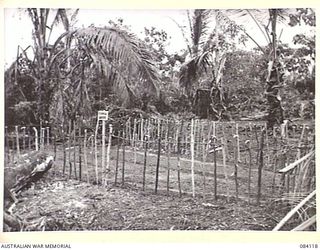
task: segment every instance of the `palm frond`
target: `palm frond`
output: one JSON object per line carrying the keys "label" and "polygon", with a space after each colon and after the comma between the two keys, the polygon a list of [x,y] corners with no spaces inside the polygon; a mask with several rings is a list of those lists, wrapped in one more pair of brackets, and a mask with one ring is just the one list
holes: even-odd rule
{"label": "palm frond", "polygon": [[104,60],[108,60],[120,66],[135,67],[140,78],[150,81],[150,87],[156,90],[155,82],[158,80],[158,73],[153,60],[143,43],[134,35],[118,29],[110,28],[84,28],[76,31],[73,35],[73,37],[81,41],[86,47],[92,49],[96,53],[105,55]]}
{"label": "palm frond", "polygon": [[195,54],[199,50],[199,46],[205,42],[206,40],[205,38],[207,34],[210,15],[210,10],[198,9],[196,9],[193,16],[192,21],[192,33],[191,33],[193,44],[194,52]]}

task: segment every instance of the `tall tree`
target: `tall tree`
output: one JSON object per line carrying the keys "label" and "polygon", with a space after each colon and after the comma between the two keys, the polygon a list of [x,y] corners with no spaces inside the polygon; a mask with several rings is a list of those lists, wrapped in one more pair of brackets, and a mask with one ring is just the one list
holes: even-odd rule
{"label": "tall tree", "polygon": [[[211,107],[216,119],[221,119],[226,111],[226,103],[224,89],[222,82],[222,75],[227,52],[233,49],[234,45],[231,40],[237,36],[239,29],[233,22],[225,23],[221,23],[219,19],[219,12],[214,10],[205,10],[197,9],[192,12],[188,11],[187,13],[189,24],[189,32],[188,32],[181,26],[179,26],[185,38],[187,45],[189,54],[186,61],[181,68],[180,75],[180,84],[184,89],[189,97],[189,98],[193,99],[194,95],[199,87],[201,78],[204,76],[208,78],[210,83],[207,87],[211,88]],[[215,27],[210,29],[212,25],[213,18],[215,18]],[[188,33],[192,36],[189,40],[187,37]]]}
{"label": "tall tree", "polygon": [[[156,94],[157,88],[158,72],[154,64],[153,59],[143,42],[130,32],[117,27],[108,27],[98,28],[93,26],[86,28],[76,29],[70,25],[70,17],[74,20],[78,10],[70,12],[64,9],[53,10],[51,9],[33,9],[26,9],[33,24],[34,54],[34,59],[32,75],[35,79],[37,88],[38,98],[37,102],[39,119],[40,123],[49,120],[49,106],[54,100],[55,106],[56,118],[68,114],[74,117],[78,115],[86,109],[85,105],[89,106],[92,103],[88,93],[96,86],[91,86],[90,77],[95,72],[109,81],[114,92],[117,93],[122,100],[129,100],[134,94],[131,88],[135,85],[142,86]],[[62,22],[65,32],[59,36],[56,40],[51,43],[50,39],[53,28],[57,22]],[[52,23],[48,25],[49,15],[54,15]]]}

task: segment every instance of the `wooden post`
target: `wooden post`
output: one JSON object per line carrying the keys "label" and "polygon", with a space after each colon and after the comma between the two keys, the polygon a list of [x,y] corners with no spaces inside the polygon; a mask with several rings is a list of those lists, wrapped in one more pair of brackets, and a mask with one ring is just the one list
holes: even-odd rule
{"label": "wooden post", "polygon": [[177,132],[177,164],[177,172],[178,184],[179,194],[180,198],[182,196],[181,187],[180,168],[181,169],[180,161],[181,149],[181,135],[183,128],[183,120],[181,121],[180,130],[178,125]]}
{"label": "wooden post", "polygon": [[237,154],[238,152],[238,148],[237,144],[239,140],[238,141],[238,136],[237,133],[234,137],[235,142],[234,143],[234,174],[235,182],[236,198],[236,202],[238,202],[238,178],[237,174],[238,168],[237,162],[238,164],[238,159],[239,159]]}
{"label": "wooden post", "polygon": [[34,126],[33,129],[35,133],[35,147],[36,151],[39,151],[38,140],[38,132],[36,128]]}
{"label": "wooden post", "polygon": [[170,129],[169,122],[167,119],[166,136],[166,142],[167,158],[167,196],[169,196],[170,182],[170,138],[169,133]]}
{"label": "wooden post", "polygon": [[261,133],[260,146],[259,160],[258,173],[258,187],[257,200],[257,204],[261,203],[260,202],[261,194],[261,188],[262,176],[263,160],[263,156],[264,138],[264,133],[267,132],[263,129]]}
{"label": "wooden post", "polygon": [[147,157],[148,141],[147,135],[145,138],[144,156],[144,160],[143,171],[143,182],[142,187],[143,185],[143,191],[145,191],[145,181],[146,173]]}
{"label": "wooden post", "polygon": [[95,153],[95,165],[96,181],[97,186],[99,183],[98,166],[98,150],[97,143],[98,145],[97,137],[99,124],[99,120],[97,120],[96,129],[95,128],[94,142],[95,146],[94,144],[95,150],[94,149]]}
{"label": "wooden post", "polygon": [[87,181],[88,185],[90,181],[88,180],[90,179],[89,174],[88,164],[87,157],[87,129],[85,129],[84,132],[84,144],[83,142],[84,150],[84,166],[86,170]]}
{"label": "wooden post", "polygon": [[90,136],[91,142],[91,150],[90,154],[91,158],[90,156],[92,164],[93,166],[95,159],[94,150],[95,144],[94,146],[95,142],[94,139],[94,135],[92,135]]}
{"label": "wooden post", "polygon": [[27,131],[28,141],[28,148],[30,152],[31,150],[31,137],[30,128],[29,126]]}
{"label": "wooden post", "polygon": [[226,169],[226,144],[224,136],[223,138],[221,138],[222,149],[223,161],[223,166],[225,178],[226,183],[227,195],[227,200],[229,203],[229,184],[228,177]]}
{"label": "wooden post", "polygon": [[158,119],[158,148],[157,159],[156,172],[155,189],[155,194],[157,194],[158,185],[159,173],[160,161],[161,145],[161,130],[160,132],[161,126],[161,121],[162,120]]}
{"label": "wooden post", "polygon": [[48,127],[46,127],[47,140],[47,144],[49,147],[50,143],[50,128]]}
{"label": "wooden post", "polygon": [[204,125],[205,124],[201,123],[200,138],[202,141],[202,160],[201,167],[202,165],[203,182],[203,196],[205,199],[206,193],[206,176],[205,166],[207,153],[206,152],[207,149],[206,144],[206,140],[204,136]]}
{"label": "wooden post", "polygon": [[45,128],[41,128],[41,140],[40,138],[41,142],[41,148],[44,149],[45,147]]}
{"label": "wooden post", "polygon": [[76,163],[76,123],[74,120],[73,133],[73,155],[74,167],[74,171],[75,179],[77,179]]}
{"label": "wooden post", "polygon": [[119,162],[120,146],[120,142],[119,135],[120,137],[120,133],[118,130],[117,137],[117,153],[116,160],[115,175],[115,187],[117,184],[117,178],[118,174]]}
{"label": "wooden post", "polygon": [[140,137],[141,142],[140,143],[142,149],[143,147],[144,133],[144,120],[145,119],[141,118],[141,125],[140,130],[141,128]]}
{"label": "wooden post", "polygon": [[222,133],[224,140],[225,144],[225,148],[224,148],[226,160],[229,159],[228,155],[229,157],[229,152],[227,142],[227,138],[225,132],[225,128],[224,130],[225,126],[222,125]]}
{"label": "wooden post", "polygon": [[81,127],[79,126],[78,138],[79,142],[78,140],[79,148],[79,179],[81,182],[82,176],[82,145],[81,141],[82,137],[81,136]]}
{"label": "wooden post", "polygon": [[250,139],[246,141],[245,144],[247,148],[249,155],[249,165],[248,182],[248,203],[250,204],[251,188],[251,177],[252,161],[251,147],[251,143]]}
{"label": "wooden post", "polygon": [[26,127],[24,127],[20,128],[23,130],[23,150],[27,149],[26,148]]}
{"label": "wooden post", "polygon": [[66,154],[65,139],[64,126],[62,126],[62,138],[63,154],[63,177],[65,173],[66,163]]}
{"label": "wooden post", "polygon": [[16,140],[16,144],[17,154],[19,158],[20,156],[20,152],[19,137],[19,133],[18,126],[15,126]]}
{"label": "wooden post", "polygon": [[135,165],[137,160],[136,145],[137,147],[136,142],[136,136],[137,138],[136,132],[137,126],[137,122],[136,118],[134,118],[134,122],[133,133],[133,145],[132,143],[134,150],[134,163]]}
{"label": "wooden post", "polygon": [[213,150],[214,156],[213,154],[214,160],[214,197],[216,201],[217,199],[217,157],[216,152],[217,154],[216,149],[217,145],[216,144],[217,140],[215,134],[213,137],[213,146],[214,152]]}
{"label": "wooden post", "polygon": [[191,123],[191,135],[190,133],[191,137],[190,147],[191,153],[191,173],[192,189],[192,196],[195,197],[195,188],[194,171],[194,121],[192,118]]}
{"label": "wooden post", "polygon": [[239,131],[239,127],[237,122],[236,125],[236,137],[237,153],[237,161],[240,162],[241,162],[240,151],[240,142]]}
{"label": "wooden post", "polygon": [[[102,120],[102,150],[101,163],[102,171],[105,172],[106,172],[105,157],[105,149],[106,145],[105,144],[106,140],[105,131],[106,130],[105,125],[105,120]],[[106,184],[105,182],[104,184]]]}
{"label": "wooden post", "polygon": [[110,169],[110,154],[112,142],[112,137],[113,129],[112,124],[109,124],[109,135],[108,140],[107,153],[107,157],[106,172],[105,185],[109,185],[108,184]]}
{"label": "wooden post", "polygon": [[53,136],[54,144],[54,162],[56,160],[57,150],[56,139],[56,135]]}
{"label": "wooden post", "polygon": [[123,141],[122,146],[122,154],[123,152],[122,157],[123,155],[122,160],[122,185],[124,185],[125,179],[125,142],[126,144],[125,139],[125,130],[123,130],[123,138],[122,143]]}

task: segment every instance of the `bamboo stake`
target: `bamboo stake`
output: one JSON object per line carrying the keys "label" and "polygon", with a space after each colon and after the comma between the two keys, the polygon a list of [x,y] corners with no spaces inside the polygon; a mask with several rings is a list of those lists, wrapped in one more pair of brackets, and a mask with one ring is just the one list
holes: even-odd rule
{"label": "bamboo stake", "polygon": [[206,187],[206,180],[205,176],[206,172],[205,170],[205,166],[204,162],[206,161],[206,141],[204,137],[204,125],[205,124],[201,123],[201,127],[200,138],[202,138],[202,163],[201,163],[203,178],[203,196],[205,199]]}
{"label": "bamboo stake", "polygon": [[50,132],[49,127],[46,127],[47,139],[47,144],[49,147],[50,143]]}
{"label": "bamboo stake", "polygon": [[224,130],[225,126],[222,126],[222,133],[224,140],[224,141],[226,144],[225,143],[225,147],[224,151],[225,149],[225,154],[226,160],[229,159],[229,152],[227,142],[226,134],[225,133],[225,128]]}
{"label": "bamboo stake", "polygon": [[125,142],[126,144],[125,139],[125,130],[123,130],[123,134],[122,149],[122,185],[124,185],[125,181],[125,145],[126,147]]}
{"label": "bamboo stake", "polygon": [[267,132],[263,129],[261,133],[260,146],[259,160],[258,173],[258,187],[257,200],[257,204],[259,204],[260,203],[261,193],[262,174],[263,162],[263,156],[264,138],[264,133]]}
{"label": "bamboo stake", "polygon": [[29,127],[27,131],[28,141],[28,148],[30,152],[31,150],[31,136]]}
{"label": "bamboo stake", "polygon": [[95,156],[94,152],[95,146],[94,135],[92,135],[90,136],[91,142],[91,147],[90,156],[93,167],[94,165],[95,160]]}
{"label": "bamboo stake", "polygon": [[227,202],[229,202],[229,184],[228,177],[226,169],[226,145],[224,135],[221,139],[222,148],[223,162],[223,166],[225,178],[227,191]]}
{"label": "bamboo stake", "polygon": [[89,174],[88,164],[87,157],[87,129],[85,129],[84,132],[84,166],[86,170],[87,181],[88,185],[90,181],[88,180],[90,179]]}
{"label": "bamboo stake", "polygon": [[[106,132],[105,120],[102,120],[102,150],[101,163],[102,171],[105,172],[106,172],[105,157],[105,150],[106,144],[105,146],[106,138],[105,132]],[[106,185],[105,180],[104,181],[104,185]]]}
{"label": "bamboo stake", "polygon": [[73,153],[74,167],[74,171],[75,179],[77,179],[76,163],[76,123],[74,120],[73,127]]}
{"label": "bamboo stake", "polygon": [[44,149],[45,147],[45,128],[41,128],[41,148]]}
{"label": "bamboo stake", "polygon": [[63,177],[65,173],[66,163],[66,153],[65,140],[65,136],[63,126],[62,129],[62,136],[63,152]]}
{"label": "bamboo stake", "polygon": [[137,147],[136,142],[136,136],[137,122],[136,118],[134,118],[134,122],[133,133],[133,140],[134,156],[134,164],[136,164],[137,160],[136,145]]}
{"label": "bamboo stake", "polygon": [[166,139],[167,159],[167,196],[169,196],[170,180],[170,141],[169,130],[170,128],[168,120],[167,121],[167,126]]}
{"label": "bamboo stake", "polygon": [[131,128],[131,121],[130,116],[127,122],[128,127],[128,131],[127,131],[129,143],[132,148],[132,143]]}
{"label": "bamboo stake", "polygon": [[71,155],[71,120],[69,121],[68,136],[68,153],[69,169],[69,178],[71,178],[72,170]]}
{"label": "bamboo stake", "polygon": [[250,200],[251,196],[251,178],[252,170],[251,172],[252,168],[252,162],[251,145],[251,141],[249,140],[248,139],[245,143],[246,146],[249,154],[249,165],[248,182],[248,202],[250,205],[251,198]]}
{"label": "bamboo stake", "polygon": [[110,154],[112,142],[112,137],[113,129],[112,124],[109,124],[109,135],[108,140],[107,153],[107,157],[106,162],[107,160],[106,167],[106,173],[105,182],[105,186],[109,185],[108,184],[110,169]]}
{"label": "bamboo stake", "polygon": [[20,152],[19,137],[19,133],[18,126],[15,126],[16,140],[16,144],[17,154],[19,158],[20,156]]}
{"label": "bamboo stake", "polygon": [[238,175],[237,177],[238,165],[237,167],[238,160],[239,158],[237,154],[238,152],[238,146],[237,144],[238,140],[238,136],[237,133],[234,137],[234,176],[235,182],[236,198],[236,202],[238,202]]}
{"label": "bamboo stake", "polygon": [[115,176],[115,187],[117,184],[117,179],[118,173],[119,163],[120,147],[120,140],[119,138],[120,134],[118,131],[117,138],[117,152],[116,161]]}
{"label": "bamboo stake", "polygon": [[148,138],[146,135],[145,140],[144,144],[145,143],[144,147],[145,145],[144,150],[144,158],[143,173],[143,182],[142,187],[143,185],[143,191],[145,191],[145,183],[146,173],[147,157],[148,142]]}
{"label": "bamboo stake", "polygon": [[99,120],[97,120],[97,122],[95,132],[94,138],[95,156],[95,166],[96,180],[97,186],[99,183],[98,167],[98,153],[97,142],[98,144],[97,137],[99,124]]}
{"label": "bamboo stake", "polygon": [[195,188],[194,171],[194,121],[192,118],[191,123],[191,135],[190,133],[191,137],[190,147],[191,153],[191,172],[192,188],[192,196],[195,197]]}
{"label": "bamboo stake", "polygon": [[79,179],[81,182],[82,176],[82,151],[81,136],[81,128],[79,125],[79,130],[78,135],[79,141],[78,145],[79,143]]}
{"label": "bamboo stake", "polygon": [[180,198],[182,196],[181,187],[181,180],[180,176],[181,164],[180,160],[181,148],[181,134],[183,127],[183,119],[181,122],[180,129],[180,131],[178,127],[177,130],[177,135],[178,133],[177,140],[177,172],[178,184],[179,194]]}
{"label": "bamboo stake", "polygon": [[217,199],[217,163],[216,146],[216,142],[217,140],[215,134],[212,139],[213,141],[213,148],[214,152],[213,150],[214,156],[213,154],[214,158],[214,197],[216,201]]}
{"label": "bamboo stake", "polygon": [[160,161],[161,145],[161,130],[160,132],[161,126],[161,121],[162,120],[158,119],[158,146],[157,161],[156,172],[155,189],[155,194],[157,194],[158,186],[159,173]]}
{"label": "bamboo stake", "polygon": [[241,162],[240,151],[240,141],[239,132],[238,123],[236,123],[236,135],[235,139],[236,137],[237,152],[237,161],[240,162]]}
{"label": "bamboo stake", "polygon": [[23,130],[23,150],[27,149],[26,148],[26,127],[24,127],[20,128]]}
{"label": "bamboo stake", "polygon": [[56,160],[57,150],[56,140],[56,136],[55,133],[53,137],[54,143],[54,162]]}
{"label": "bamboo stake", "polygon": [[141,121],[141,125],[140,129],[141,129],[140,135],[141,137],[140,136],[141,144],[141,148],[143,148],[143,144],[144,132],[144,120],[142,117]]}
{"label": "bamboo stake", "polygon": [[36,151],[39,151],[38,140],[38,132],[36,128],[34,126],[33,129],[35,133],[35,147]]}

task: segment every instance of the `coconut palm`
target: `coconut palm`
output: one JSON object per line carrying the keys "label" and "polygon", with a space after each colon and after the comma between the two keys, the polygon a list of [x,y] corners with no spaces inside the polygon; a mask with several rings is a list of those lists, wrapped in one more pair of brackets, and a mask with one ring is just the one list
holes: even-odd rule
{"label": "coconut palm", "polygon": [[[226,103],[224,89],[222,82],[222,74],[226,57],[226,53],[233,48],[230,40],[236,36],[238,32],[238,28],[232,23],[221,23],[218,18],[217,11],[211,10],[194,10],[191,15],[190,11],[187,12],[189,24],[189,32],[191,35],[191,39],[187,39],[187,32],[180,26],[179,26],[185,38],[187,45],[189,54],[188,57],[189,59],[182,65],[180,73],[180,84],[191,100],[199,87],[201,77],[205,75],[210,77],[211,107],[216,119],[221,119],[226,111]],[[210,23],[212,23],[215,18],[215,27],[210,31]]]}
{"label": "coconut palm", "polygon": [[268,66],[267,67],[266,88],[265,94],[268,104],[268,116],[267,114],[268,127],[273,127],[274,124],[279,124],[283,122],[283,111],[280,94],[280,88],[282,87],[283,79],[284,69],[278,57],[278,47],[279,39],[277,31],[277,23],[280,22],[284,23],[286,21],[286,17],[293,11],[289,9],[268,9],[266,10],[229,10],[219,11],[221,18],[224,22],[233,22],[232,18],[241,18],[247,21],[249,19],[253,20],[256,25],[265,38],[268,45],[267,47],[261,46],[254,38],[254,36],[250,36],[248,32],[241,26],[238,27],[254,42],[264,55]]}
{"label": "coconut palm", "polygon": [[[126,102],[135,95],[131,87],[138,84],[143,86],[152,93],[157,93],[157,86],[158,74],[153,62],[153,59],[141,40],[129,32],[119,28],[111,27],[98,28],[94,27],[75,29],[70,25],[70,20],[69,15],[73,21],[78,11],[73,11],[71,16],[70,10],[60,9],[56,10],[46,9],[27,9],[28,13],[31,19],[33,26],[34,50],[34,76],[36,80],[38,88],[38,110],[41,122],[48,119],[49,111],[49,104],[55,99],[55,107],[60,107],[60,109],[54,109],[57,117],[66,114],[66,108],[73,109],[73,116],[81,115],[81,110],[87,110],[91,102],[89,94],[90,90],[96,86],[89,86],[89,76],[96,73],[110,83],[113,91],[118,95],[122,102]],[[58,22],[63,24],[65,32],[61,35],[52,43],[49,42],[53,28]],[[48,26],[49,14],[54,15],[52,24]]]}

